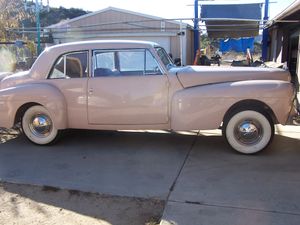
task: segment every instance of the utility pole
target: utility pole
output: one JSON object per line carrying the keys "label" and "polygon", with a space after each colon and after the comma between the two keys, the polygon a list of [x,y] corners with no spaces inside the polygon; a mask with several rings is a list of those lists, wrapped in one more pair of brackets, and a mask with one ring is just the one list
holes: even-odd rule
{"label": "utility pole", "polygon": [[265,27],[267,22],[269,18],[268,13],[269,15],[269,0],[265,0],[264,15],[263,21],[264,27],[263,32],[262,49],[262,57],[265,62],[267,60],[268,44],[268,28]]}
{"label": "utility pole", "polygon": [[[37,36],[36,34],[37,44],[37,57],[41,52],[41,33],[40,18],[40,14],[41,8],[40,8],[42,4],[42,0],[40,0],[40,2],[39,4],[39,0],[35,0],[35,5],[34,7],[34,2],[33,0],[29,2],[30,1],[24,0],[24,5],[25,11],[30,10],[32,12],[36,11],[35,12],[36,18],[36,30]],[[48,11],[49,9],[49,0],[47,1],[48,5]],[[24,35],[24,30],[23,33]]]}
{"label": "utility pole", "polygon": [[40,26],[40,6],[38,0],[36,0],[36,5],[35,3],[36,9],[36,21],[37,37],[37,55],[39,55],[41,51],[40,40],[40,31],[41,33]]}
{"label": "utility pole", "polygon": [[196,54],[196,53],[199,48],[199,25],[198,27],[199,23],[199,14],[198,9],[199,5],[198,4],[198,0],[195,0],[194,3],[194,58]]}

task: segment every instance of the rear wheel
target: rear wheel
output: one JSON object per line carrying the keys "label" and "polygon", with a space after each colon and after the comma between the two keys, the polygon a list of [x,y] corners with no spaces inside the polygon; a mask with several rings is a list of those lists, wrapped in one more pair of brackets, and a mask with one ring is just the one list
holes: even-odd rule
{"label": "rear wheel", "polygon": [[222,132],[230,146],[237,151],[241,153],[248,154],[252,154],[260,151],[267,147],[270,143],[274,135],[274,125],[270,117],[265,113],[259,111],[253,110],[242,110],[240,111],[236,111],[230,114],[224,122]]}
{"label": "rear wheel", "polygon": [[55,125],[48,111],[45,107],[39,105],[35,105],[26,110],[26,111],[23,116],[22,121],[22,128],[24,133],[29,140],[34,143],[39,145],[43,145],[50,144],[56,141],[59,135],[60,131],[56,129]]}

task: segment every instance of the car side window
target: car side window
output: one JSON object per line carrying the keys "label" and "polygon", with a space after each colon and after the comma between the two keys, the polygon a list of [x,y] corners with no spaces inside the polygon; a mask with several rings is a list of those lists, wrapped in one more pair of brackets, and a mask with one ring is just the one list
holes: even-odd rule
{"label": "car side window", "polygon": [[143,49],[141,50],[136,50],[120,51],[119,53],[120,69],[121,73],[129,75],[160,75],[162,74],[158,64],[156,60],[149,50]]}
{"label": "car side window", "polygon": [[96,55],[96,67],[99,68],[108,68],[112,70],[115,69],[115,63],[114,56],[114,52],[101,52],[97,54]]}
{"label": "car side window", "polygon": [[87,77],[88,75],[88,53],[89,52],[86,51],[82,52],[78,52],[68,53],[58,58],[51,71],[49,77],[49,79],[59,79],[80,78]]}
{"label": "car side window", "polygon": [[119,54],[120,67],[120,71],[124,73],[128,72],[137,73],[143,73],[144,69],[144,54],[145,54],[143,50],[130,50],[126,51],[119,51],[118,56]]}
{"label": "car side window", "polygon": [[152,75],[161,75],[162,73],[160,69],[159,65],[154,57],[149,50],[145,49],[131,49],[129,50],[97,50],[93,52],[93,71],[94,77],[103,76],[129,76]]}
{"label": "car side window", "polygon": [[119,75],[119,71],[117,69],[116,52],[114,51],[94,51],[93,56],[93,73],[95,77],[102,76],[115,76]]}
{"label": "car side window", "polygon": [[162,75],[162,73],[160,69],[159,65],[154,57],[150,52],[150,51],[147,50],[146,53],[146,57],[145,55],[146,59],[145,62],[146,64],[145,71],[146,69],[145,74],[148,75]]}

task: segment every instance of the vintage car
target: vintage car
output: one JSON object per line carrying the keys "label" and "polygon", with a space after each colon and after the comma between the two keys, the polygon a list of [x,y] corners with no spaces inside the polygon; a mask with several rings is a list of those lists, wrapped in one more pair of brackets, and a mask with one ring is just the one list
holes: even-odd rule
{"label": "vintage car", "polygon": [[214,129],[221,128],[224,136],[231,147],[239,152],[249,154],[257,152],[265,148],[271,141],[274,134],[274,124],[286,124],[290,116],[296,113],[293,106],[293,101],[295,94],[294,88],[290,81],[290,73],[280,69],[256,68],[203,67],[197,66],[175,67],[165,50],[157,44],[149,42],[127,41],[86,41],[57,45],[46,49],[38,58],[30,70],[7,76],[1,80],[0,101],[0,126],[9,128],[21,122],[23,132],[30,141],[39,145],[46,145],[54,142],[64,129],[93,129],[116,130],[129,129],[133,130],[146,129],[164,129],[177,131]]}

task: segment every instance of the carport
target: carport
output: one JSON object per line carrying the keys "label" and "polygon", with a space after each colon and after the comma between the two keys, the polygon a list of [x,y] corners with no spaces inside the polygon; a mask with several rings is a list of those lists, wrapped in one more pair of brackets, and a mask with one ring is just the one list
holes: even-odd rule
{"label": "carport", "polygon": [[268,54],[268,60],[279,63],[287,63],[288,68],[292,75],[294,83],[299,85],[300,75],[300,38],[300,1],[296,1],[279,14],[271,21],[267,25],[269,31]]}
{"label": "carport", "polygon": [[[195,30],[194,35],[194,39],[195,53],[199,46],[199,22],[204,22],[208,36],[211,38],[231,38],[254,37],[259,34],[259,30],[261,26],[262,9],[262,5],[263,5],[261,1],[251,4],[242,2],[234,3],[231,2],[227,3],[222,2],[202,1],[195,0],[195,11],[194,28]],[[200,7],[200,13],[198,10]]]}

